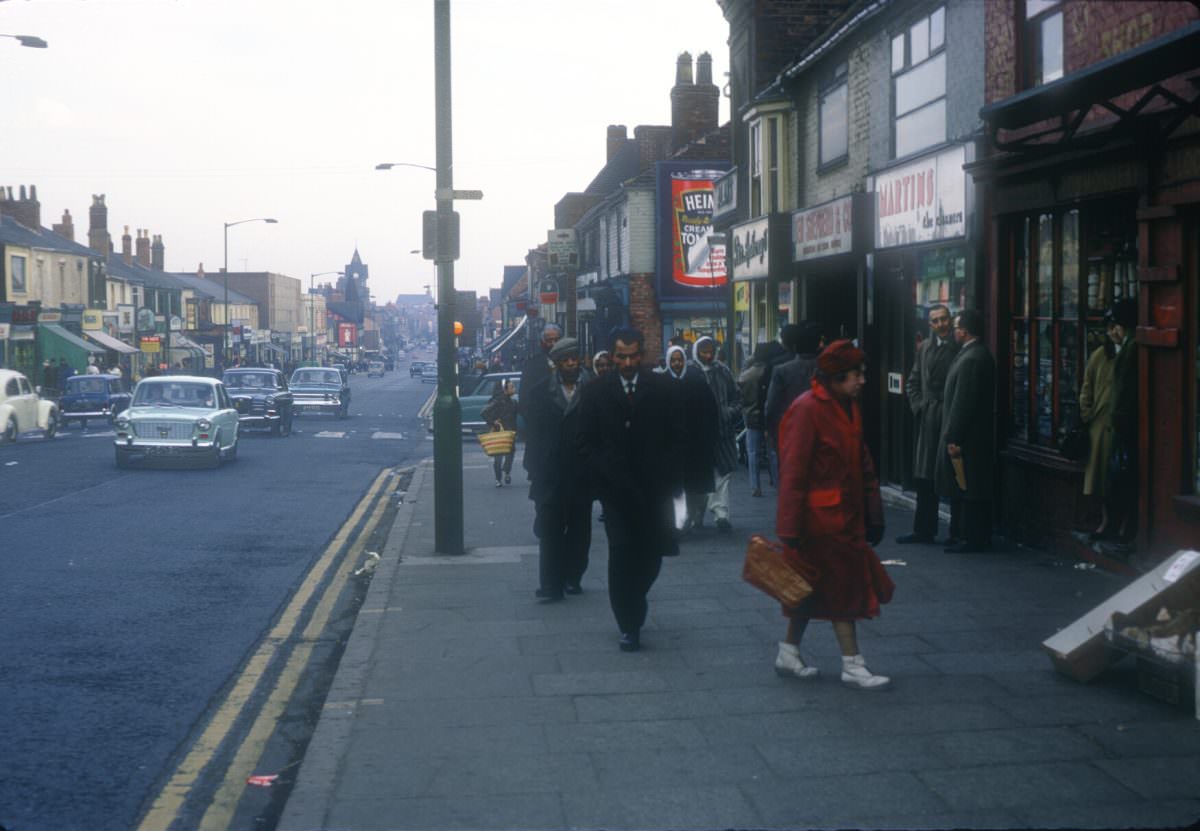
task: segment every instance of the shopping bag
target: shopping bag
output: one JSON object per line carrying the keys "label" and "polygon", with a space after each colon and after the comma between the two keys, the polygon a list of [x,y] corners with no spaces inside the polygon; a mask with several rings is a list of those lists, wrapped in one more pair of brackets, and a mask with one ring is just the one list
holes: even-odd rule
{"label": "shopping bag", "polygon": [[682,493],[674,497],[673,503],[674,511],[674,526],[676,530],[683,530],[685,526],[688,514],[687,509],[686,496]]}
{"label": "shopping bag", "polygon": [[742,576],[744,580],[777,600],[786,607],[793,608],[814,591],[810,581],[816,578],[815,572],[782,544],[768,539],[760,535],[753,535],[747,547]]}
{"label": "shopping bag", "polygon": [[477,437],[486,455],[490,456],[507,455],[513,452],[516,435],[516,431],[496,430],[495,431],[478,433]]}

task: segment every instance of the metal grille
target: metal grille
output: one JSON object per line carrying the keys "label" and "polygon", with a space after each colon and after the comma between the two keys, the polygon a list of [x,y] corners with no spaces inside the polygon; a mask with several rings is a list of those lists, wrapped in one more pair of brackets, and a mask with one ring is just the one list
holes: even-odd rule
{"label": "metal grille", "polygon": [[265,401],[262,399],[240,398],[236,398],[235,403],[238,413],[242,415],[253,415],[258,416],[265,415],[266,411]]}
{"label": "metal grille", "polygon": [[154,439],[175,439],[186,440],[192,438],[193,426],[189,423],[167,422],[143,422],[139,421],[134,424],[135,435],[139,438]]}

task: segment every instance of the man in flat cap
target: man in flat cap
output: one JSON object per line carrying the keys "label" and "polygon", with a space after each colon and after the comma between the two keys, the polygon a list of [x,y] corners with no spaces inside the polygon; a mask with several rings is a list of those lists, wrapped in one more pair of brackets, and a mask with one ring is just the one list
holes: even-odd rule
{"label": "man in flat cap", "polygon": [[[562,337],[562,328],[554,323],[546,323],[543,328],[539,343],[539,349],[527,359],[523,366],[518,389],[518,409],[521,416],[528,418],[525,391],[531,389],[553,372],[554,364],[548,353]],[[528,449],[521,463],[528,473],[529,468]]]}
{"label": "man in flat cap", "polygon": [[535,506],[534,532],[539,541],[539,587],[535,596],[542,603],[561,601],[565,594],[581,594],[581,579],[587,567],[591,537],[591,494],[586,470],[578,453],[580,387],[591,377],[581,366],[578,341],[572,337],[557,340],[548,354],[554,368],[540,381],[524,392],[526,431],[525,463],[531,480],[530,497]]}

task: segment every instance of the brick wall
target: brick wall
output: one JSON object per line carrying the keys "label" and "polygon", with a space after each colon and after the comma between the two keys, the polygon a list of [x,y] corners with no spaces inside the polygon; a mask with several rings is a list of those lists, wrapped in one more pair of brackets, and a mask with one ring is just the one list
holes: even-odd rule
{"label": "brick wall", "polygon": [[630,297],[629,306],[631,325],[642,333],[646,341],[645,346],[644,365],[648,367],[656,366],[662,355],[661,342],[662,323],[658,308],[655,289],[655,274],[651,272],[631,274],[629,279]]}

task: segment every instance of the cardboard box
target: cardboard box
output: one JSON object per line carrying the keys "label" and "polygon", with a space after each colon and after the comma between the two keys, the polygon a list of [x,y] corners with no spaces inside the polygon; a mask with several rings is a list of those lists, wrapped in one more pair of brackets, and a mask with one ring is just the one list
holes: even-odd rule
{"label": "cardboard box", "polygon": [[1125,653],[1110,647],[1105,637],[1105,625],[1116,611],[1130,616],[1141,622],[1150,622],[1161,606],[1177,609],[1200,605],[1200,551],[1181,551],[1168,558],[1152,571],[1144,575],[1042,643],[1057,671],[1082,682],[1089,682]]}

